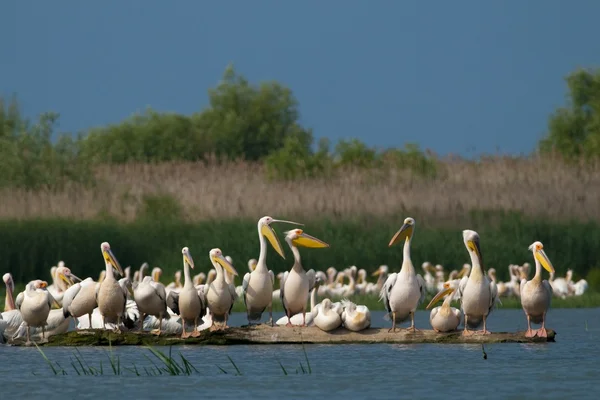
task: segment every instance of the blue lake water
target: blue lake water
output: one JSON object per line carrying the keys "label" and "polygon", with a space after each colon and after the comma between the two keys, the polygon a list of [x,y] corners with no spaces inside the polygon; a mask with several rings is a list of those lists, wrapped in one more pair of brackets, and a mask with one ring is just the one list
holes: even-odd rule
{"label": "blue lake water", "polygon": [[[380,344],[327,345],[305,345],[312,373],[303,375],[300,364],[307,369],[303,348],[297,345],[172,346],[173,354],[182,353],[199,372],[189,376],[147,376],[142,368],[151,367],[153,358],[148,349],[138,347],[113,347],[113,354],[119,356],[122,370],[136,365],[141,377],[126,369],[120,377],[113,374],[107,356],[108,348],[80,347],[78,352],[89,365],[98,368],[102,362],[104,376],[78,376],[70,363],[74,360],[75,348],[43,348],[48,358],[59,363],[68,374],[55,376],[36,348],[0,346],[0,391],[2,399],[22,397],[53,399],[112,397],[132,396],[151,399],[180,398],[191,395],[204,398],[243,398],[280,399],[284,396],[295,398],[400,398],[437,398],[481,396],[486,399],[563,398],[596,398],[600,387],[600,308],[590,309],[554,309],[548,313],[548,327],[557,331],[556,343],[528,344],[494,344],[485,346],[488,358],[483,360],[481,345],[424,344],[410,345]],[[526,321],[522,311],[497,309],[491,314],[487,327],[492,331],[525,331]],[[419,310],[416,315],[417,328],[429,329],[428,312]],[[390,326],[390,322],[382,319],[383,312],[372,312],[373,326]],[[233,327],[246,323],[244,314],[234,314],[229,321]],[[235,362],[242,374],[238,376],[227,355]],[[279,363],[288,371],[286,377]],[[159,348],[167,353],[169,348]]]}

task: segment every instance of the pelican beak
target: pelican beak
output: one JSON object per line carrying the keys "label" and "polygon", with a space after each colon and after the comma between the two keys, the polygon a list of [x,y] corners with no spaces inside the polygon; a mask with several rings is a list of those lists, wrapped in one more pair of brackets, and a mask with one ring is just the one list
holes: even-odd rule
{"label": "pelican beak", "polygon": [[555,273],[555,270],[553,266],[543,249],[539,249],[534,252],[534,256],[547,271],[551,273]]}
{"label": "pelican beak", "polygon": [[239,275],[233,266],[223,255],[220,255],[218,256],[213,257],[213,260],[220,265],[229,273],[235,276]]}
{"label": "pelican beak", "polygon": [[185,262],[193,269],[194,269],[194,262],[192,257],[189,251],[187,251],[183,256]]}
{"label": "pelican beak", "polygon": [[444,284],[444,289],[435,295],[425,309],[429,309],[438,302],[445,296],[452,293],[455,289],[447,284]]}
{"label": "pelican beak", "polygon": [[59,278],[65,282],[68,286],[72,286],[74,283],[72,278],[70,277],[72,276],[68,276],[62,273],[59,273]]}
{"label": "pelican beak", "polygon": [[297,246],[311,248],[325,248],[330,246],[326,243],[312,236],[307,234],[301,230],[298,230],[301,232],[297,236],[297,238],[292,240],[292,243]]}
{"label": "pelican beak", "polygon": [[[281,257],[285,259],[285,257],[283,249],[277,237],[273,228],[269,225],[265,225],[267,224],[261,226],[261,234],[266,237],[271,244],[272,246]],[[288,222],[286,221],[281,221],[284,222]]]}
{"label": "pelican beak", "polygon": [[467,243],[467,247],[476,254],[477,257],[481,265],[483,265],[483,263],[480,248],[479,241],[480,240],[477,239],[473,240],[468,240]]}
{"label": "pelican beak", "polygon": [[402,225],[402,226],[396,233],[393,237],[389,243],[388,247],[390,247],[396,243],[403,239],[408,240],[411,238],[413,230],[413,225],[411,224],[406,224],[406,223]]}
{"label": "pelican beak", "polygon": [[111,264],[116,271],[122,276],[124,276],[124,274],[123,270],[118,261],[112,252],[110,248],[106,250],[103,250],[103,253],[106,263]]}
{"label": "pelican beak", "polygon": [[463,267],[459,273],[457,275],[458,278],[462,278],[466,273],[467,272],[467,268]]}
{"label": "pelican beak", "polygon": [[376,271],[371,274],[371,276],[378,276],[382,274],[382,269],[380,268],[379,267]]}
{"label": "pelican beak", "polygon": [[39,287],[42,288],[47,288],[48,285],[46,281],[42,281],[39,283]]}

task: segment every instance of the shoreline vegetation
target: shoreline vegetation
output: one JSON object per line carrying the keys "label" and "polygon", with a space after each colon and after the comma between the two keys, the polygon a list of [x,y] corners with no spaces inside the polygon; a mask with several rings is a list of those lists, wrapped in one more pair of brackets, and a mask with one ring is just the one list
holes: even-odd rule
{"label": "shoreline vegetation", "polygon": [[[494,266],[499,280],[507,281],[509,264],[533,263],[528,247],[535,239],[543,242],[560,277],[571,267],[575,279],[586,278],[592,290],[600,290],[600,126],[595,122],[600,105],[599,71],[577,70],[567,77],[569,102],[550,116],[547,134],[532,154],[518,157],[486,154],[475,159],[437,155],[408,142],[403,148],[375,149],[356,139],[346,139],[334,144],[322,137],[316,142],[312,130],[300,124],[299,105],[291,90],[277,81],[252,84],[229,65],[220,81],[208,94],[208,106],[188,116],[149,109],[118,123],[77,133],[57,132],[60,114],[48,111],[32,121],[22,115],[16,96],[0,103],[0,272],[11,272],[16,282],[24,283],[37,278],[48,279],[50,267],[63,259],[76,275],[96,277],[102,267],[96,247],[103,241],[109,241],[124,264],[135,268],[145,261],[164,270],[163,280],[171,281],[174,271],[181,268],[180,249],[188,245],[200,264],[197,273],[209,269],[203,255],[216,246],[231,256],[242,276],[248,259],[257,257],[256,221],[263,215],[303,221],[306,230],[331,244],[327,251],[301,252],[306,269],[346,268],[352,264],[371,272],[381,264],[388,264],[392,272],[400,268],[402,251],[386,248],[390,237],[407,215],[416,219],[417,224],[412,254],[415,268],[425,261],[442,264],[447,272],[469,261],[459,236],[464,228],[480,232],[486,269]],[[283,260],[270,251],[268,266],[276,272],[290,269],[291,257]],[[285,227],[276,227],[280,235]]]}

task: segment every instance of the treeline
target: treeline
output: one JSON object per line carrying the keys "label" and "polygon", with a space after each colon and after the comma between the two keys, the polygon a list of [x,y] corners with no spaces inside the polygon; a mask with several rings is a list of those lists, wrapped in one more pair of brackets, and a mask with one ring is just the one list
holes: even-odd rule
{"label": "treeline", "polygon": [[[59,113],[47,112],[33,122],[23,117],[16,97],[7,101],[0,98],[0,187],[51,188],[60,186],[67,182],[94,183],[94,165],[112,163],[214,160],[241,160],[263,162],[271,179],[289,179],[325,177],[344,167],[363,168],[391,168],[408,169],[422,177],[434,177],[438,172],[438,160],[433,154],[422,151],[416,144],[407,144],[404,148],[380,150],[368,146],[357,139],[343,140],[333,145],[325,137],[315,143],[312,130],[299,124],[299,104],[290,89],[277,82],[264,82],[254,86],[230,66],[226,70],[220,83],[208,93],[209,107],[191,115],[159,112],[151,109],[115,124],[75,134],[63,133],[54,140]],[[558,153],[568,160],[600,156],[600,71],[575,71],[567,78],[571,100],[568,106],[559,109],[550,119],[548,136],[540,142],[539,150],[543,153]]]}
{"label": "treeline", "polygon": [[[230,255],[239,274],[238,283],[248,270],[246,261],[259,256],[259,244],[255,219],[191,222],[168,220],[148,220],[125,224],[109,219],[93,221],[50,220],[0,221],[0,272],[11,272],[17,282],[27,282],[32,279],[49,279],[49,268],[62,260],[78,276],[96,278],[104,266],[99,247],[103,241],[108,241],[123,267],[130,265],[136,269],[144,262],[163,268],[165,280],[170,280],[176,270],[182,269],[181,248],[188,245],[195,261],[194,273],[207,272],[211,267],[208,257],[209,249],[219,246],[226,255]],[[411,249],[411,256],[414,266],[422,273],[421,265],[425,261],[443,265],[447,274],[454,269],[460,270],[464,263],[471,263],[462,239],[462,229],[476,229],[480,235],[485,269],[495,267],[499,281],[509,281],[507,265],[528,263],[535,265],[528,247],[534,240],[541,240],[557,272],[556,277],[564,276],[567,269],[574,269],[574,279],[587,278],[592,289],[600,289],[600,226],[596,223],[556,223],[530,219],[518,214],[474,213],[470,225],[461,227],[423,226],[417,227]],[[371,273],[382,264],[388,265],[391,271],[398,271],[402,262],[402,245],[388,248],[389,241],[398,228],[403,216],[388,219],[304,220],[306,231],[330,244],[328,249],[301,249],[303,267],[324,270],[331,266],[341,269],[354,265]],[[291,268],[294,256],[282,239],[286,260],[281,259],[272,248],[268,249],[267,266],[276,273]],[[280,240],[287,227],[282,225],[275,228]]]}

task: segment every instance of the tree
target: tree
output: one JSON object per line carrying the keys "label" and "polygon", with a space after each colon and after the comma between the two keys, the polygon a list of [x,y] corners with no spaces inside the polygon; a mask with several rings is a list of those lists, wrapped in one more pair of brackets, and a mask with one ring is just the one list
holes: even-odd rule
{"label": "tree", "polygon": [[568,103],[566,107],[561,107],[552,114],[549,120],[548,135],[539,142],[539,150],[543,153],[557,152],[568,160],[574,160],[583,157],[587,159],[600,157],[600,69],[594,70],[579,69],[569,75],[566,79],[569,91],[568,96]]}

